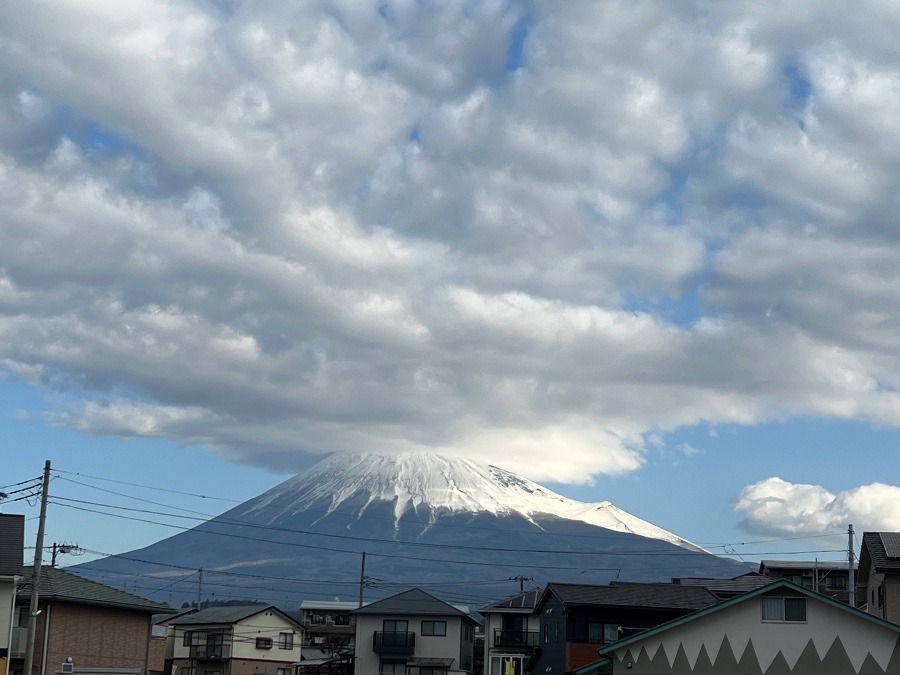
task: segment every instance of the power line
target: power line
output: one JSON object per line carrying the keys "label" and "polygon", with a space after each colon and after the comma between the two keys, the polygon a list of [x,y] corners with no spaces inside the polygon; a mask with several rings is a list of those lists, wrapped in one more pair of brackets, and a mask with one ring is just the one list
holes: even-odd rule
{"label": "power line", "polygon": [[[54,469],[54,473],[62,473],[74,476],[161,492],[218,501],[240,504],[245,503],[240,500],[226,498],[125,481],[58,469]],[[830,538],[844,535],[843,530],[832,533],[788,537],[768,538],[745,542],[693,542],[706,548],[732,549],[741,546],[750,546],[766,543],[788,542],[822,538]],[[212,518],[216,515],[136,497],[133,495],[107,490],[91,484],[61,477],[61,479],[89,488],[130,499]],[[559,533],[543,533],[544,536],[575,537],[595,540],[606,537],[613,539],[615,534],[606,535],[599,533],[583,534],[573,533],[564,535]],[[477,529],[493,532],[493,528],[468,524],[458,525],[445,523],[443,527],[457,527],[468,530]],[[304,512],[311,513],[347,515],[353,514],[336,511],[327,511],[305,508]],[[368,518],[387,521],[392,520],[371,514]],[[284,508],[279,511],[284,513],[292,509]],[[741,555],[756,555],[745,552]],[[527,535],[528,531],[520,531]],[[824,551],[809,551],[815,553]]]}

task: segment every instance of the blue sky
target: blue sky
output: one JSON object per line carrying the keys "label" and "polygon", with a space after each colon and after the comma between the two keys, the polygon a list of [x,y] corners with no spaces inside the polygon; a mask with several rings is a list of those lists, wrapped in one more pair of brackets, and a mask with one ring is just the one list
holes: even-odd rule
{"label": "blue sky", "polygon": [[[254,4],[141,0],[124,6],[49,2],[0,8],[0,430],[4,439],[4,485],[36,475],[47,457],[61,470],[173,490],[166,497],[197,511],[249,498],[333,452],[419,450],[482,458],[586,501],[606,500],[696,542],[729,546],[748,555],[834,549],[849,522],[862,529],[900,529],[896,452],[900,422],[900,251],[896,207],[900,187],[900,78],[894,46],[900,18],[889,4],[850,16],[835,1],[809,0],[792,4],[578,1],[544,6],[527,2],[327,2],[261,7]],[[154,526],[105,521],[70,504],[53,507],[53,534],[94,550],[124,551],[167,534]],[[68,499],[96,499],[99,491],[59,479]]]}

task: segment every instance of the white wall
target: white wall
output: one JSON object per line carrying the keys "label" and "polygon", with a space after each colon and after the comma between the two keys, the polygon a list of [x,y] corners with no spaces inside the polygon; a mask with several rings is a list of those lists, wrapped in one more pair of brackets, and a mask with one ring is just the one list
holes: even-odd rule
{"label": "white wall", "polygon": [[[454,659],[450,669],[462,669],[467,652],[471,662],[472,642],[463,643],[463,633],[464,619],[457,616],[387,616],[357,615],[356,636],[356,675],[378,675],[381,655],[373,651],[373,636],[376,631],[383,631],[383,619],[408,620],[408,631],[415,634],[415,648],[412,655],[383,655],[387,658],[405,659],[409,656],[443,658]],[[422,620],[429,621],[446,621],[447,627],[446,636],[422,636],[421,631]]]}
{"label": "white wall", "polygon": [[783,653],[789,667],[793,667],[811,638],[820,656],[824,656],[838,635],[857,672],[868,654],[872,655],[882,668],[886,668],[897,640],[897,633],[811,597],[807,601],[807,622],[763,622],[761,618],[761,595],[638,642],[615,652],[617,661],[635,660],[643,646],[652,658],[661,647],[671,663],[675,660],[679,645],[683,645],[689,663],[693,668],[702,646],[705,646],[711,661],[715,662],[723,638],[727,636],[734,652],[739,658],[751,639],[764,673],[779,652]]}
{"label": "white wall", "polygon": [[[299,661],[303,636],[301,630],[274,611],[266,611],[247,618],[231,627],[211,625],[181,625],[174,632],[173,659],[190,659],[190,647],[183,644],[185,631],[208,632],[224,632],[223,658],[228,658],[291,662]],[[279,649],[279,634],[283,632],[293,632],[293,649]],[[271,638],[273,646],[269,649],[256,649],[256,637]],[[202,638],[200,647],[205,646],[205,638]]]}

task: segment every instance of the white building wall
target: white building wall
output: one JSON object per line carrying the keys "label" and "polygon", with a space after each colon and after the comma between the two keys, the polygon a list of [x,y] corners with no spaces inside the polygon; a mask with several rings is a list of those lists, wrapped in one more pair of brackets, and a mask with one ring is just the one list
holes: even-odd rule
{"label": "white building wall", "polygon": [[644,647],[651,658],[662,648],[670,663],[674,662],[679,646],[683,646],[691,668],[695,663],[703,645],[714,663],[725,635],[738,659],[751,639],[762,669],[764,673],[779,652],[783,654],[788,664],[792,668],[811,638],[821,659],[825,655],[838,635],[857,673],[867,655],[871,654],[882,668],[886,668],[898,638],[896,633],[857,616],[856,621],[844,611],[823,602],[808,598],[807,603],[807,622],[762,622],[762,595],[736,605],[692,621],[676,628],[638,642],[615,652],[616,661],[635,661]]}
{"label": "white building wall", "polygon": [[[288,662],[295,662],[300,660],[303,632],[296,626],[288,622],[276,612],[266,611],[250,617],[231,626],[201,625],[191,625],[179,626],[174,632],[172,655],[175,659],[190,659],[190,647],[183,645],[185,631],[206,632],[224,632],[223,658]],[[279,637],[282,632],[293,634],[293,649],[279,649]],[[258,637],[272,639],[272,647],[268,649],[258,649],[255,644]],[[205,645],[205,638],[201,643],[201,647]]]}
{"label": "white building wall", "polygon": [[[299,661],[302,641],[302,632],[277,613],[270,611],[266,611],[243,620],[235,625],[232,646],[232,658],[243,659],[260,659],[278,661]],[[278,645],[279,636],[281,632],[293,633],[293,649],[280,649]],[[257,637],[272,638],[272,649],[256,649],[256,641]]]}
{"label": "white building wall", "polygon": [[[408,631],[415,634],[415,647],[412,654],[400,655],[384,654],[384,658],[406,659],[411,656],[420,657],[447,658],[454,659],[450,669],[460,670],[468,661],[471,665],[473,652],[473,641],[464,641],[464,620],[457,616],[384,616],[358,615],[356,629],[356,675],[378,675],[382,656],[373,650],[374,633],[383,630],[383,619],[398,620],[406,620],[408,624]],[[447,625],[446,636],[422,636],[421,625],[423,621],[445,621]]]}

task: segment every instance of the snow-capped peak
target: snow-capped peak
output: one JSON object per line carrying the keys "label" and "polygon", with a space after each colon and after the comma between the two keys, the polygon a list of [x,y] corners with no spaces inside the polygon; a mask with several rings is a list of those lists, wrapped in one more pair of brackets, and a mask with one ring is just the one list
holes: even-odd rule
{"label": "snow-capped peak", "polygon": [[434,513],[449,512],[489,513],[495,515],[519,514],[529,519],[541,514],[582,522],[608,529],[665,541],[694,550],[703,550],[690,542],[618,508],[609,502],[587,503],[566,498],[532,481],[495,466],[478,463],[470,459],[422,452],[410,452],[386,454],[367,452],[363,453],[337,453],[262,495],[254,504],[254,510],[263,508],[277,500],[283,507],[286,497],[292,498],[291,508],[301,510],[315,502],[329,500],[331,512],[348,500],[363,497],[366,505],[381,502],[394,503],[394,517],[399,520],[406,511],[426,506]]}

